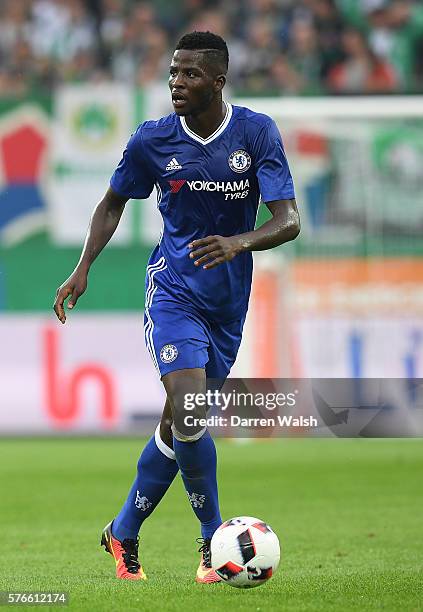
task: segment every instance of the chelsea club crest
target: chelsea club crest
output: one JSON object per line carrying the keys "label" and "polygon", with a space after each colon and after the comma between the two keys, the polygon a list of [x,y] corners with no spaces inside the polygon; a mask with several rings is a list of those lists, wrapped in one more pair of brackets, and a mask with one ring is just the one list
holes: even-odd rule
{"label": "chelsea club crest", "polygon": [[249,154],[244,150],[236,150],[229,156],[228,161],[230,168],[237,173],[241,173],[246,171],[250,168],[251,164],[251,158]]}
{"label": "chelsea club crest", "polygon": [[177,347],[171,344],[168,344],[164,346],[163,347],[160,352],[160,358],[162,362],[166,363],[170,363],[174,361],[177,357],[178,356],[178,352]]}

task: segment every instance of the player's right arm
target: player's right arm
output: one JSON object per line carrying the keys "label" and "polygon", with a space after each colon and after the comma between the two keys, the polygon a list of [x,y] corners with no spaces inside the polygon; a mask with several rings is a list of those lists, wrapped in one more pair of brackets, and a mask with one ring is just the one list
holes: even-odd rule
{"label": "player's right arm", "polygon": [[94,210],[92,215],[79,262],[70,276],[57,290],[54,305],[55,312],[59,320],[64,324],[66,320],[64,305],[66,299],[71,296],[67,305],[70,310],[76,305],[78,298],[86,291],[89,271],[91,265],[112,237],[118,225],[128,198],[117,194],[109,187],[106,193]]}

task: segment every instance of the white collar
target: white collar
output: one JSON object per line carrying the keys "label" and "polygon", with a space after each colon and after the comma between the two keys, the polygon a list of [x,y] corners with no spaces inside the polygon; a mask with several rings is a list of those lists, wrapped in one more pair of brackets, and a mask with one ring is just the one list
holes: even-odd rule
{"label": "white collar", "polygon": [[231,119],[232,115],[232,105],[224,101],[226,108],[226,113],[224,118],[222,122],[215,131],[208,137],[204,139],[198,135],[194,132],[187,126],[186,121],[184,116],[180,117],[181,126],[186,133],[192,138],[198,142],[202,144],[208,144],[221,135],[228,125]]}

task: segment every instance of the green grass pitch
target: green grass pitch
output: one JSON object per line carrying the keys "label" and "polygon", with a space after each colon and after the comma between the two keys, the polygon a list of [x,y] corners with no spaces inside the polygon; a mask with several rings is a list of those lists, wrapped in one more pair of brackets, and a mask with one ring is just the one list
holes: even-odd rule
{"label": "green grass pitch", "polygon": [[423,610],[423,440],[318,440],[296,439],[240,444],[218,441],[221,508],[224,518],[245,514],[259,517],[270,523],[280,538],[283,556],[279,570],[265,586],[243,591],[224,585],[196,585],[193,580],[198,561],[197,546],[198,526],[178,477],[156,512],[144,525],[141,532],[141,556],[149,581],[129,583],[115,580],[113,559],[99,547],[100,530],[115,514],[126,496],[144,440],[126,439],[0,439],[0,590],[25,591],[67,591],[70,595],[70,610],[235,611],[325,611],[373,610],[412,611]]}

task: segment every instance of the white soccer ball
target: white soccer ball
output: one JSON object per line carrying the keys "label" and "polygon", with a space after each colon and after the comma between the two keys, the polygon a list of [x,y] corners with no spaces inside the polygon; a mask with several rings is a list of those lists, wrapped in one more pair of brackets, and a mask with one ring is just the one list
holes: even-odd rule
{"label": "white soccer ball", "polygon": [[251,517],[237,517],[224,522],[215,532],[211,541],[211,560],[213,569],[229,585],[240,588],[252,588],[260,585],[267,581],[274,573],[279,565],[280,557],[280,547],[278,538],[269,525],[257,518]]}

